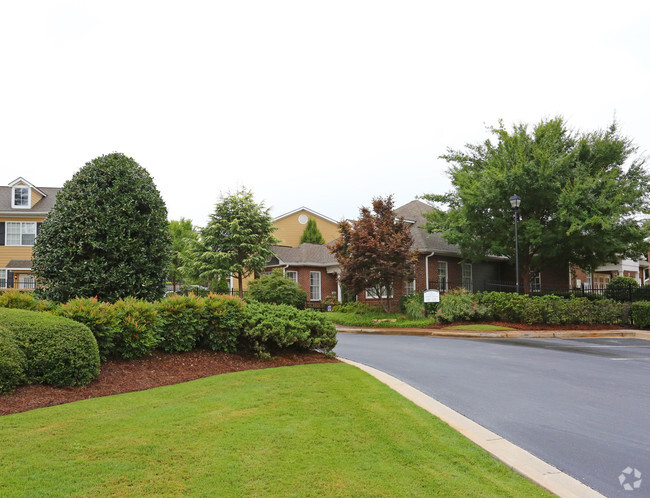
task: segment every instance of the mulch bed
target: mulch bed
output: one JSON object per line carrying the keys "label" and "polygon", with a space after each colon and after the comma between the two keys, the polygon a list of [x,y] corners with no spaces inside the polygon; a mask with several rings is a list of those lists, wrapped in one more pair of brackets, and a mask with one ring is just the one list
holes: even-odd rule
{"label": "mulch bed", "polygon": [[86,387],[55,387],[40,385],[31,385],[18,388],[12,395],[0,395],[0,415],[6,415],[90,398],[143,390],[161,386],[170,385],[224,373],[255,369],[318,363],[330,363],[339,361],[315,352],[279,352],[270,360],[260,359],[254,356],[220,353],[204,350],[196,350],[191,352],[170,354],[157,351],[147,358],[135,360],[110,360],[102,365],[99,377]]}

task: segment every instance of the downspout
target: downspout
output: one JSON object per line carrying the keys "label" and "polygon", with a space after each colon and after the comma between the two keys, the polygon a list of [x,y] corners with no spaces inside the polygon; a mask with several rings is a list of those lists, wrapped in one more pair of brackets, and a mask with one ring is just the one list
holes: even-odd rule
{"label": "downspout", "polygon": [[283,277],[286,277],[286,272],[287,268],[291,265],[288,264],[284,266],[283,271]]}
{"label": "downspout", "polygon": [[432,253],[425,257],[425,275],[426,281],[425,286],[426,284],[426,290],[430,289],[429,288],[429,264],[428,262],[429,258],[435,254],[435,252],[430,252]]}

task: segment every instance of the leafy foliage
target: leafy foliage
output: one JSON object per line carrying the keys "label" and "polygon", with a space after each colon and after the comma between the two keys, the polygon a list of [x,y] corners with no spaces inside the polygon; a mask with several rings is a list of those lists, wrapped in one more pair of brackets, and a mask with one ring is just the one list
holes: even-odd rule
{"label": "leafy foliage", "polygon": [[244,347],[252,350],[261,356],[267,356],[273,351],[281,348],[296,347],[302,349],[314,349],[330,352],[336,346],[336,328],[323,314],[312,310],[299,310],[289,305],[275,305],[253,302],[246,305],[246,315],[243,334],[241,338]]}
{"label": "leafy foliage", "polygon": [[270,275],[264,275],[259,279],[249,282],[249,290],[247,298],[249,297],[259,302],[275,304],[285,304],[293,306],[299,309],[304,309],[307,298],[307,293],[300,287],[298,283],[284,276],[282,269],[274,269]]}
{"label": "leafy foliage", "polygon": [[120,153],[111,153],[90,161],[69,180],[58,193],[55,204],[43,224],[34,246],[33,271],[37,275],[41,294],[60,303],[75,297],[97,297],[103,301],[113,301],[129,296],[152,300],[163,297],[170,250],[166,207],[149,174],[132,159]]}
{"label": "leafy foliage", "polygon": [[211,281],[232,275],[239,281],[240,298],[243,297],[243,279],[255,273],[260,273],[265,269],[266,263],[273,255],[269,247],[278,241],[272,235],[274,229],[268,209],[264,209],[263,203],[255,203],[252,192],[243,189],[221,198],[205,229],[201,230],[199,240],[191,244],[183,271],[200,281]]}
{"label": "leafy foliage", "polygon": [[322,234],[318,228],[315,219],[309,218],[300,240],[300,244],[306,243],[319,244],[325,244],[324,238]]}
{"label": "leafy foliage", "polygon": [[441,297],[439,308],[436,317],[440,320],[445,322],[470,321],[477,321],[484,320],[489,317],[490,311],[488,307],[478,302],[476,296],[462,289],[445,292]]}
{"label": "leafy foliage", "polygon": [[638,327],[644,329],[650,328],[650,301],[640,301],[631,304],[630,309],[630,316],[633,324]]}
{"label": "leafy foliage", "polygon": [[26,362],[25,356],[17,344],[12,334],[4,328],[0,326],[0,394],[9,394],[13,392],[15,388],[25,382],[26,378],[24,367]]}
{"label": "leafy foliage", "polygon": [[191,242],[198,240],[198,233],[189,219],[182,218],[179,220],[171,220],[169,223],[169,232],[171,240],[171,256],[168,271],[168,278],[171,282],[175,292],[177,282],[184,279],[185,276],[183,272],[184,260],[184,256]]}
{"label": "leafy foliage", "polygon": [[149,355],[159,342],[159,337],[157,333],[157,310],[155,304],[139,299],[130,297],[117,301],[112,307],[117,320],[117,328],[114,337],[114,354],[122,358],[127,359],[139,358]]}
{"label": "leafy foliage", "polygon": [[93,298],[77,298],[59,306],[53,311],[57,315],[62,316],[83,324],[89,328],[95,337],[98,347],[101,361],[106,361],[109,356],[115,354],[114,347],[114,338],[119,332],[119,322],[113,305],[105,302],[101,302],[95,297]]}
{"label": "leafy foliage", "polygon": [[98,376],[100,361],[96,342],[90,330],[84,325],[68,319],[48,314],[25,310],[0,308],[0,322],[13,336],[15,342],[25,356],[24,367],[26,382],[47,384],[57,386],[76,386],[88,384]]}
{"label": "leafy foliage", "polygon": [[435,208],[428,216],[427,230],[441,232],[443,237],[451,243],[459,245],[465,258],[478,262],[487,255],[507,256],[514,262],[514,223],[509,198],[515,193],[521,197],[519,232],[520,261],[525,281],[530,273],[552,265],[564,265],[569,262],[582,268],[591,269],[625,256],[635,257],[648,251],[643,231],[635,218],[635,214],[648,212],[650,207],[647,187],[650,177],[644,169],[644,158],[636,159],[624,166],[637,149],[629,139],[620,135],[614,123],[608,130],[585,133],[570,132],[562,118],[540,121],[530,133],[526,125],[515,126],[510,133],[502,124],[489,130],[497,141],[465,146],[466,150],[450,150],[443,157],[451,165],[448,170],[454,190],[445,195],[426,195],[427,200],[448,205],[447,212]]}
{"label": "leafy foliage", "polygon": [[632,301],[635,296],[635,292],[639,286],[638,282],[634,278],[630,277],[619,276],[610,280],[607,285],[605,291],[605,297],[619,301]]}
{"label": "leafy foliage", "polygon": [[417,260],[417,251],[411,251],[412,240],[409,227],[402,218],[396,218],[392,196],[385,198],[374,198],[372,204],[372,211],[365,207],[360,208],[360,218],[350,223],[344,221],[339,224],[340,238],[329,246],[341,266],[341,281],[348,290],[356,294],[370,290],[376,295],[385,311],[391,308],[391,297],[395,283],[412,277],[414,264]]}

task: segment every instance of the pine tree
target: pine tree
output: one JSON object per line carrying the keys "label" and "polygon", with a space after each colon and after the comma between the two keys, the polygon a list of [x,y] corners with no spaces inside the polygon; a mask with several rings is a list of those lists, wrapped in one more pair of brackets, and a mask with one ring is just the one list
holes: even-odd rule
{"label": "pine tree", "polygon": [[308,221],[300,240],[300,244],[306,243],[319,244],[325,244],[324,238],[322,234],[318,228],[315,220],[310,218]]}

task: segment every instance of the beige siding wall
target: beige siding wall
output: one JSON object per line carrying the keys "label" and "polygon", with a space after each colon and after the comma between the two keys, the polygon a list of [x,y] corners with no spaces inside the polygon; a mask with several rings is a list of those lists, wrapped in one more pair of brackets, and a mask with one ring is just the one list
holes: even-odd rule
{"label": "beige siding wall", "polygon": [[274,226],[278,229],[274,232],[274,236],[280,240],[279,244],[294,247],[300,245],[300,239],[305,229],[306,225],[299,222],[300,215],[304,215],[316,221],[317,226],[327,243],[331,242],[339,237],[338,225],[330,221],[303,210],[301,210],[287,217],[281,219],[274,222]]}
{"label": "beige siding wall", "polygon": [[[0,245],[0,268],[5,268],[8,262],[14,259],[20,259],[27,260],[32,258],[32,246],[10,246]],[[22,218],[0,217],[0,222],[13,221],[24,221],[41,222],[44,218]],[[5,234],[6,232],[6,226],[5,228]],[[4,243],[3,239],[2,243]]]}
{"label": "beige siding wall", "polygon": [[41,194],[36,191],[32,189],[31,194],[31,207],[34,207],[36,203],[38,203],[43,197]]}

